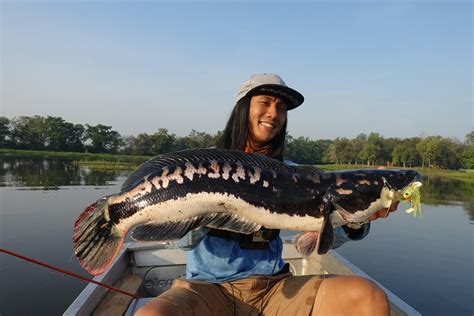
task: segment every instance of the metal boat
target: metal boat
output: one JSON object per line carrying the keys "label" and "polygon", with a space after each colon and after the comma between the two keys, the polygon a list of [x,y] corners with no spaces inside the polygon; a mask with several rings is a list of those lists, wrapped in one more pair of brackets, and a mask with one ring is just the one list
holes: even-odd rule
{"label": "metal boat", "polygon": [[[125,244],[121,251],[109,269],[101,275],[94,278],[95,281],[111,285],[131,293],[137,293],[140,298],[136,299],[118,292],[110,291],[105,288],[92,283],[89,283],[76,299],[62,315],[133,315],[136,310],[144,304],[170,287],[174,279],[184,277],[186,261],[186,252],[166,244],[158,242],[142,243],[130,242]],[[314,254],[307,258],[302,257],[296,250],[289,240],[283,242],[283,259],[290,265],[290,269],[294,275],[326,274],[351,275],[358,275],[369,279],[377,283],[387,294],[390,304],[390,315],[405,315],[416,316],[421,314],[393,293],[350,262],[334,250],[322,256]]]}

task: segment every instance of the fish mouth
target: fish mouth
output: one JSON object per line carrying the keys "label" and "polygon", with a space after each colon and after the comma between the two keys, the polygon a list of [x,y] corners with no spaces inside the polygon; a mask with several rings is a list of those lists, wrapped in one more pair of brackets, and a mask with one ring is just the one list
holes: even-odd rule
{"label": "fish mouth", "polygon": [[[390,209],[394,206],[394,202],[400,201],[399,197],[403,191],[410,186],[416,189],[422,186],[422,175],[417,172],[410,183],[409,183],[401,189],[397,190],[397,189],[393,187],[384,179],[384,186],[387,190],[391,191],[393,195],[390,199],[390,204],[387,209]],[[348,212],[343,208],[337,205],[336,206],[336,212],[346,221],[351,223],[363,224],[369,222],[368,218],[372,215],[367,212],[363,211],[359,211],[355,213]]]}
{"label": "fish mouth", "polygon": [[421,186],[423,178],[423,175],[417,172],[414,179],[413,178],[412,183],[418,182],[420,183],[420,187]]}

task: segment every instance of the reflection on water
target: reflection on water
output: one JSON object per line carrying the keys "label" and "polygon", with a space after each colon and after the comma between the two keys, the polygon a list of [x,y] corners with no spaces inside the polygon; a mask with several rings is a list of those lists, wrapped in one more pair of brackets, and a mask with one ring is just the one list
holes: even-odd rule
{"label": "reflection on water", "polygon": [[0,154],[0,186],[12,187],[26,187],[34,189],[51,190],[56,190],[63,186],[74,186],[87,185],[102,186],[116,180],[119,177],[129,172],[114,173],[116,172],[93,170],[79,167],[78,165],[72,164],[72,160],[52,158],[48,159],[41,158],[2,156]]}
{"label": "reflection on water", "polygon": [[474,221],[474,183],[472,183],[465,181],[451,179],[447,179],[440,177],[424,177],[423,186],[421,187],[422,201],[424,204],[433,205],[462,205],[472,224]]}

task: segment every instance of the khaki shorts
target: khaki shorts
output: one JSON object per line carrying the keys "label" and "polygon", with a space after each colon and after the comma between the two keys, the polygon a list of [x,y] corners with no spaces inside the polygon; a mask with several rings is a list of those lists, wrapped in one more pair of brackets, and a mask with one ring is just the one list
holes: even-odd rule
{"label": "khaki shorts", "polygon": [[322,275],[294,276],[290,273],[286,273],[273,276],[254,276],[231,282],[218,284],[194,280],[185,280],[179,279],[175,280],[171,288],[153,300],[163,300],[174,305],[185,315],[260,315],[260,311],[265,315],[309,315],[313,307],[316,295],[322,282],[327,276]]}

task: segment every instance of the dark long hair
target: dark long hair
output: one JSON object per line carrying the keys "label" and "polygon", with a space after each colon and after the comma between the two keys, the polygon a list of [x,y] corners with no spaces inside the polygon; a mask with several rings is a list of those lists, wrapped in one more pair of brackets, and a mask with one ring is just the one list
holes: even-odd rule
{"label": "dark long hair", "polygon": [[[224,130],[220,138],[217,140],[216,147],[219,148],[235,150],[245,150],[249,133],[249,126],[248,122],[249,110],[251,96],[246,96],[238,101],[234,107]],[[283,160],[283,155],[287,125],[287,120],[286,118],[284,125],[278,134],[272,139],[270,152],[269,156],[279,160]]]}

